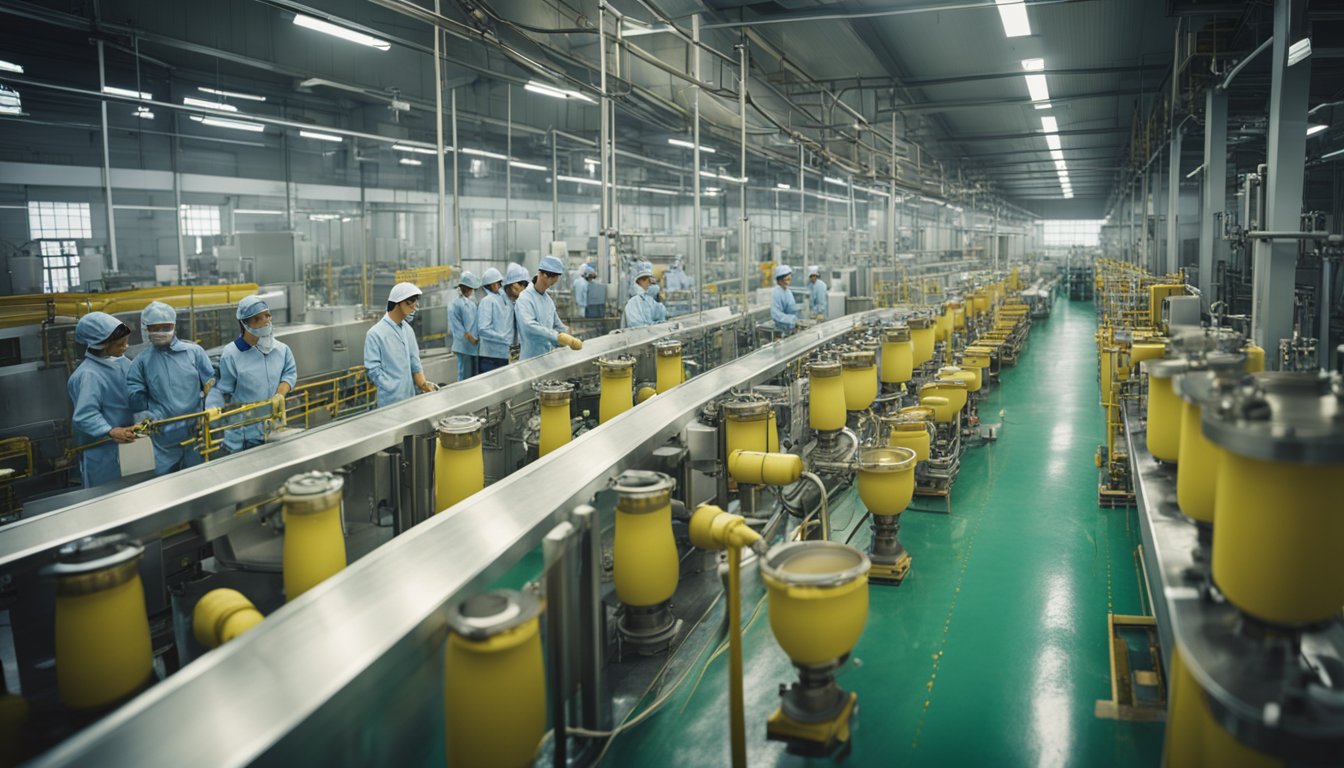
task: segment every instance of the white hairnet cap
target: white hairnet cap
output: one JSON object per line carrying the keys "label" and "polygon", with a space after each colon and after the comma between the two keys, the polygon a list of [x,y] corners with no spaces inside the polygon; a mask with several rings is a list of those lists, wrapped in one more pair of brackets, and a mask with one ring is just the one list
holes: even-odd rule
{"label": "white hairnet cap", "polygon": [[482,285],[490,285],[502,281],[503,277],[498,269],[492,267],[485,270],[481,279]]}
{"label": "white hairnet cap", "polygon": [[538,272],[543,271],[555,274],[563,274],[566,270],[563,262],[557,257],[551,255],[547,255],[541,258],[538,267]]}
{"label": "white hairnet cap", "polygon": [[775,280],[778,280],[784,277],[792,274],[792,269],[787,265],[782,264],[775,267],[773,275]]}
{"label": "white hairnet cap", "polygon": [[142,325],[146,326],[176,323],[176,310],[165,302],[153,301],[142,310],[141,317]]}
{"label": "white hairnet cap", "polygon": [[529,282],[531,276],[525,268],[515,263],[508,263],[507,270],[505,276],[505,283],[511,285],[520,282]]}
{"label": "white hairnet cap", "polygon": [[413,297],[422,295],[422,291],[415,284],[408,282],[402,282],[395,285],[391,290],[389,294],[388,301],[392,303],[399,303]]}
{"label": "white hairnet cap", "polygon": [[819,267],[815,265],[808,267],[807,274],[810,276],[816,275],[819,276]]}
{"label": "white hairnet cap", "polygon": [[95,311],[82,316],[77,322],[75,332],[76,342],[84,346],[101,349],[104,342],[112,336],[123,323],[112,315],[99,311]]}
{"label": "white hairnet cap", "polygon": [[634,278],[636,280],[644,277],[653,278],[653,272],[652,265],[644,261],[643,263],[639,264],[636,270]]}
{"label": "white hairnet cap", "polygon": [[460,285],[464,285],[474,290],[480,288],[482,284],[481,280],[475,276],[471,271],[464,271],[460,278]]}

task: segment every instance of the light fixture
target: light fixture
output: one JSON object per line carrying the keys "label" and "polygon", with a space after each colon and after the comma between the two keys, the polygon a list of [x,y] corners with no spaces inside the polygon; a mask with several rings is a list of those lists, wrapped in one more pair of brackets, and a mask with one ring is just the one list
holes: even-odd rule
{"label": "light fixture", "polygon": [[784,183],[777,183],[776,188],[780,190],[790,190],[792,189],[791,185]]}
{"label": "light fixture", "polygon": [[1022,60],[1022,66],[1025,71],[1043,71],[1045,66],[1044,58],[1031,58]]}
{"label": "light fixture", "polygon": [[1052,108],[1053,104],[1047,101],[1047,102],[1036,103],[1033,105],[1035,109],[1039,110],[1048,109]]}
{"label": "light fixture", "polygon": [[311,221],[332,221],[341,219],[343,214],[335,213],[316,213],[312,214],[309,214],[308,219]]}
{"label": "light fixture", "polygon": [[234,209],[234,215],[284,215],[285,211],[264,209]]}
{"label": "light fixture", "polygon": [[0,72],[9,72],[19,74],[24,74],[24,69],[21,65],[0,59]]}
{"label": "light fixture", "polygon": [[400,152],[433,155],[437,153],[434,149],[401,144],[393,144],[392,150]]}
{"label": "light fixture", "polygon": [[[668,143],[672,145],[694,150],[695,144],[689,141],[673,138],[669,138]],[[716,149],[707,146],[701,145],[699,151],[712,154],[716,153]]]}
{"label": "light fixture", "polygon": [[1073,199],[1074,195],[1071,191],[1067,191],[1063,194],[1064,199]]}
{"label": "light fixture", "polygon": [[1287,58],[1287,66],[1293,66],[1310,56],[1312,52],[1311,38],[1304,38],[1290,45]]}
{"label": "light fixture", "polygon": [[595,167],[600,165],[600,161],[594,158],[589,158],[585,157],[582,162],[586,166]]}
{"label": "light fixture", "polygon": [[1310,124],[1306,130],[1306,136],[1313,136],[1326,130],[1328,126],[1323,124]]}
{"label": "light fixture", "polygon": [[997,7],[1006,36],[1011,38],[1031,35],[1031,29],[1025,6],[1022,0],[996,0]]}
{"label": "light fixture", "polygon": [[1058,130],[1057,119],[1053,116],[1043,116],[1041,119],[1042,127],[1046,133],[1056,133]]}
{"label": "light fixture", "polygon": [[668,196],[676,196],[680,194],[679,191],[654,187],[642,187],[638,188],[632,187],[626,187],[622,186],[621,189],[630,189],[637,192],[644,192]]}
{"label": "light fixture", "polygon": [[1205,166],[1202,164],[1196,168],[1186,175],[1185,179],[1190,179],[1199,174],[1203,170]]}
{"label": "light fixture", "polygon": [[400,165],[407,166],[417,167],[422,165],[422,161],[412,158],[400,158],[398,161]]}
{"label": "light fixture", "polygon": [[839,186],[843,186],[847,187],[848,185],[845,180],[834,177],[824,177],[824,181],[831,184]]}
{"label": "light fixture", "polygon": [[1048,88],[1045,75],[1041,74],[1027,74],[1025,78],[1032,102],[1046,102],[1049,98]]}
{"label": "light fixture", "polygon": [[524,162],[516,160],[510,160],[508,164],[512,167],[528,170],[539,171],[546,171],[550,170],[544,166]]}
{"label": "light fixture", "polygon": [[523,87],[528,91],[555,98],[579,100],[589,103],[595,103],[594,99],[580,92],[574,90],[558,88],[535,80],[531,80]]}
{"label": "light fixture", "polygon": [[556,177],[556,180],[564,182],[571,182],[584,185],[596,186],[600,186],[601,182],[597,180],[571,176],[560,175]]}
{"label": "light fixture", "polygon": [[1063,154],[1062,150],[1057,149],[1053,149],[1049,151],[1052,159],[1058,161],[1063,160]]}
{"label": "light fixture", "polygon": [[186,97],[182,100],[184,105],[233,112],[238,112],[237,107],[228,104],[198,99],[191,97]]}
{"label": "light fixture", "polygon": [[1067,169],[1066,161],[1062,159],[1056,159],[1054,162],[1057,170],[1062,171],[1066,171]]}
{"label": "light fixture", "polygon": [[1060,137],[1056,134],[1047,134],[1046,137],[1047,146],[1052,150],[1057,150],[1061,149],[1061,142]]}
{"label": "light fixture", "polygon": [[1328,159],[1344,154],[1344,148],[1342,148],[1322,155],[1320,159],[1324,160]]}
{"label": "light fixture", "polygon": [[337,25],[327,21],[303,14],[296,14],[293,23],[299,26],[317,31],[352,42],[377,49],[381,51],[386,51],[390,49],[390,43],[381,39]]}
{"label": "light fixture", "polygon": [[140,119],[147,119],[152,120],[155,116],[153,112],[146,106],[141,105],[136,107],[133,113],[133,117]]}
{"label": "light fixture", "polygon": [[222,98],[231,98],[259,102],[266,102],[266,97],[262,96],[247,94],[216,89],[208,87],[198,87],[199,91]]}
{"label": "light fixture", "polygon": [[460,151],[465,154],[500,160],[505,160],[509,159],[505,155],[474,148],[464,148]]}
{"label": "light fixture", "polygon": [[264,125],[245,121],[211,117],[196,115],[190,115],[190,120],[209,126],[226,128],[251,132],[260,132],[264,131]]}
{"label": "light fixture", "polygon": [[102,86],[102,92],[111,95],[115,95],[146,100],[153,100],[152,94],[140,91],[110,86]]}
{"label": "light fixture", "polygon": [[304,138],[337,143],[343,142],[343,137],[335,135],[305,130],[300,130],[299,135]]}

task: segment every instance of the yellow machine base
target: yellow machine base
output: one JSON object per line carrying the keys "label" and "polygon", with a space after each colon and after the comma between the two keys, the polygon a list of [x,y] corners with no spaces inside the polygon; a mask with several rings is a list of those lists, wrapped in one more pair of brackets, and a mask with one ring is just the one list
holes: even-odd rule
{"label": "yellow machine base", "polygon": [[906,576],[911,566],[912,559],[909,554],[905,554],[894,564],[884,564],[872,562],[869,573],[869,581],[874,583],[895,585],[899,585]]}
{"label": "yellow machine base", "polygon": [[857,694],[850,691],[848,700],[841,712],[832,720],[815,723],[800,723],[785,715],[782,709],[778,709],[769,717],[767,727],[767,739],[786,742],[790,751],[799,754],[815,756],[828,756],[838,748],[847,753],[850,746],[850,721],[857,709]]}

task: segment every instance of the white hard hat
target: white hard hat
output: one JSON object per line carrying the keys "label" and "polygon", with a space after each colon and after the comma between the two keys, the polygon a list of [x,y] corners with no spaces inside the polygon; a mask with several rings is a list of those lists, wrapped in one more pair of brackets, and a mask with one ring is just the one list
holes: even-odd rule
{"label": "white hard hat", "polygon": [[390,303],[399,303],[413,297],[422,295],[422,291],[415,284],[408,282],[402,282],[395,285],[391,290],[388,299]]}
{"label": "white hard hat", "polygon": [[787,265],[782,264],[775,267],[773,275],[776,281],[784,277],[792,274],[792,269]]}

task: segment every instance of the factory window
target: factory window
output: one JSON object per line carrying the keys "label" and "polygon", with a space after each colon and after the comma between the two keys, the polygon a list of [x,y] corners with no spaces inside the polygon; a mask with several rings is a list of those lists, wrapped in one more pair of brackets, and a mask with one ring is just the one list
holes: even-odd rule
{"label": "factory window", "polygon": [[187,236],[212,236],[221,234],[221,220],[219,206],[182,205],[181,210],[182,235]]}
{"label": "factory window", "polygon": [[45,202],[28,202],[28,215],[31,240],[51,239],[92,238],[90,208],[89,203]]}
{"label": "factory window", "polygon": [[1099,232],[1104,220],[1045,220],[1043,224],[1044,246],[1068,247],[1073,246],[1099,246]]}
{"label": "factory window", "polygon": [[78,267],[79,259],[76,241],[70,240],[42,240],[41,245],[41,253],[43,260],[44,282],[44,292],[49,293],[65,292],[71,290],[79,281]]}

